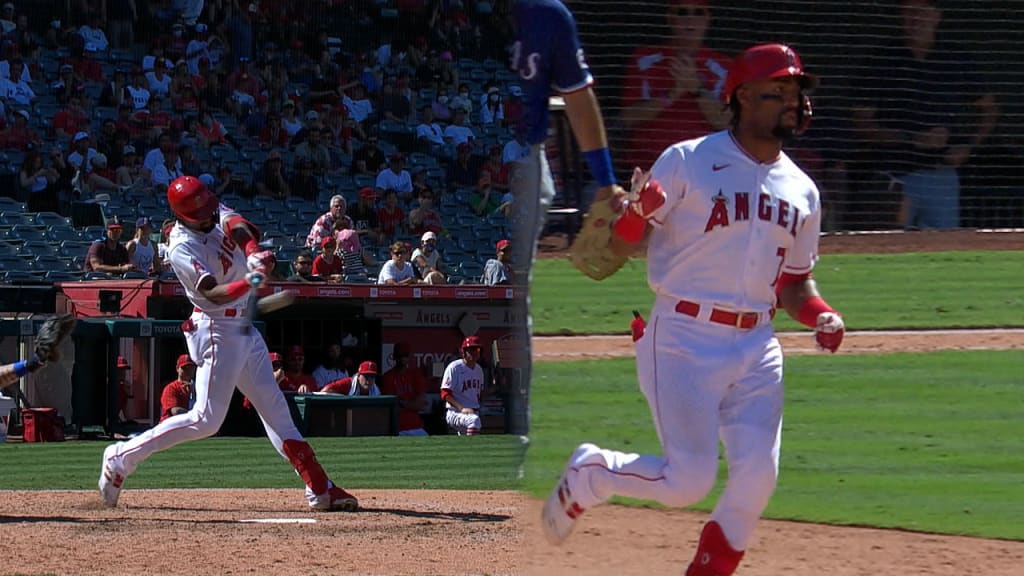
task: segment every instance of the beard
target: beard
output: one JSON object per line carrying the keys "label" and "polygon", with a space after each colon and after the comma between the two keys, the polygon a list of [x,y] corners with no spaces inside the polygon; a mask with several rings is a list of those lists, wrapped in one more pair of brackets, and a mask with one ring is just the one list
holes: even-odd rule
{"label": "beard", "polygon": [[[774,127],[771,132],[772,136],[781,141],[789,141],[795,137],[802,120],[800,111],[796,109],[784,111],[780,114]],[[796,117],[795,125],[791,127],[784,125],[784,116],[792,111]]]}

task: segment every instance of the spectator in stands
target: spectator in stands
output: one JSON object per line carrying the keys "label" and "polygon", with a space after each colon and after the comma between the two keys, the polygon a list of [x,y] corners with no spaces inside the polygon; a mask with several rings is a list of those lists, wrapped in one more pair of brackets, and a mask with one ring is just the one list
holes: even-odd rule
{"label": "spectator in stands", "polygon": [[391,239],[400,234],[404,234],[407,228],[406,223],[407,222],[405,213],[402,208],[398,205],[398,199],[396,190],[386,190],[384,194],[384,205],[378,210],[377,217],[380,227],[382,242],[386,239]]}
{"label": "spectator in stands", "polygon": [[122,273],[133,269],[125,246],[119,242],[123,229],[120,223],[115,220],[107,224],[106,239],[96,241],[91,244],[86,255],[83,270],[87,272],[92,271],[111,273]]}
{"label": "spectator in stands", "polygon": [[367,136],[361,126],[348,116],[347,109],[343,104],[338,107],[332,108],[325,128],[329,131],[331,138],[329,145],[340,148],[345,155],[351,156],[353,151],[352,143],[355,138],[365,142]]}
{"label": "spectator in stands", "polygon": [[385,82],[382,90],[380,111],[385,119],[406,124],[412,113],[412,106],[410,101],[404,94],[400,93],[396,87],[394,80],[389,79]]}
{"label": "spectator in stands", "polygon": [[472,188],[477,186],[479,177],[479,170],[471,155],[471,145],[467,143],[463,143],[456,147],[456,155],[449,164],[446,181],[451,189],[460,188]]}
{"label": "spectator in stands", "polygon": [[195,33],[193,38],[189,42],[186,48],[185,57],[187,69],[191,75],[199,75],[199,62],[201,58],[206,58],[209,60],[211,56],[207,40],[209,36],[209,29],[207,25],[203,23],[197,23],[194,29]]}
{"label": "spectator in stands", "polygon": [[105,83],[100,98],[99,105],[105,107],[119,107],[125,99],[126,89],[128,84],[127,79],[127,73],[125,69],[118,67],[115,71],[111,80]]}
{"label": "spectator in stands", "polygon": [[478,185],[469,199],[469,207],[472,212],[478,216],[486,216],[494,214],[498,212],[502,202],[502,193],[493,186],[491,178],[491,172],[487,171],[482,171],[478,181]]}
{"label": "spectator in stands", "polygon": [[115,172],[116,182],[119,187],[127,186],[132,187],[139,187],[145,183],[142,177],[139,157],[133,145],[128,144],[123,147],[122,162]]}
{"label": "spectator in stands", "polygon": [[242,55],[238,60],[238,68],[227,78],[227,87],[231,100],[232,111],[235,116],[242,116],[244,107],[256,107],[256,97],[261,93],[261,84],[258,75],[250,70],[250,58]]}
{"label": "spectator in stands", "polygon": [[370,174],[376,176],[380,171],[382,166],[385,162],[385,155],[378,146],[378,135],[372,132],[367,135],[366,143],[359,149],[355,153],[353,157],[352,170],[353,174]]}
{"label": "spectator in stands", "polygon": [[[44,160],[37,149],[27,151],[19,171],[19,188],[20,196],[27,199],[27,207],[30,212],[55,211],[57,204],[57,195],[54,187],[60,178],[60,174],[56,168],[44,165]],[[60,151],[55,149],[57,159],[62,159]]]}
{"label": "spectator in stands", "polygon": [[[161,166],[165,164],[165,156],[176,149],[176,144],[169,131],[165,131],[159,135],[157,147],[150,150],[145,155],[142,167],[142,171],[143,175],[147,180],[151,179],[153,173]],[[176,168],[180,168],[180,163]]]}
{"label": "spectator in stands", "polygon": [[140,68],[134,68],[132,76],[132,81],[130,85],[126,87],[127,99],[132,103],[134,110],[139,111],[147,108],[151,94],[147,86],[144,71]]}
{"label": "spectator in stands", "polygon": [[87,46],[91,44],[95,49],[96,52],[106,52],[110,46],[107,37],[102,28],[102,16],[97,12],[93,12],[88,15],[87,23],[79,27],[78,33],[84,40]]}
{"label": "spectator in stands", "polygon": [[302,119],[296,116],[296,104],[293,100],[289,99],[282,104],[281,121],[281,125],[287,134],[289,140],[301,131],[304,127]]}
{"label": "spectator in stands", "polygon": [[455,116],[460,109],[467,117],[472,111],[473,107],[472,100],[470,96],[470,89],[468,84],[463,83],[459,85],[459,92],[450,101],[449,106]]}
{"label": "spectator in stands", "polygon": [[489,286],[506,285],[514,283],[514,273],[511,264],[511,242],[507,239],[503,239],[498,242],[496,246],[496,258],[488,259],[484,266],[483,279],[483,283]]}
{"label": "spectator in stands", "polygon": [[362,248],[357,233],[353,229],[340,230],[336,235],[339,251],[339,257],[342,262],[342,271],[347,280],[354,281],[366,281],[368,277],[366,266],[374,264],[374,260],[367,251]]}
{"label": "spectator in stands", "polygon": [[[305,140],[295,148],[295,157],[305,159],[312,164],[314,173],[321,177],[330,169],[331,163],[330,151],[324,144],[324,136],[317,116],[311,118],[311,123],[307,131]],[[309,111],[306,116],[318,114],[314,111]]]}
{"label": "spectator in stands", "polygon": [[337,242],[333,236],[326,236],[321,241],[321,252],[313,261],[312,273],[330,282],[340,283],[343,279],[343,269],[342,260],[336,255],[337,247]]}
{"label": "spectator in stands", "polygon": [[522,130],[517,130],[514,139],[505,144],[502,153],[502,162],[507,165],[518,164],[524,163],[529,156],[530,148],[526,141],[526,132]]}
{"label": "spectator in stands", "polygon": [[456,147],[461,144],[473,144],[475,137],[473,130],[464,124],[469,113],[461,109],[456,108],[454,114],[452,124],[446,127],[444,133],[445,143]]}
{"label": "spectator in stands", "polygon": [[30,113],[26,110],[21,109],[16,111],[13,115],[13,122],[0,132],[0,148],[26,150],[30,147],[37,148],[42,145],[42,139],[30,129],[28,123],[31,117]]}
{"label": "spectator in stands", "polygon": [[112,166],[120,165],[117,159],[120,159],[120,148],[115,156],[111,154],[114,150],[117,144],[115,140],[117,136],[117,131],[116,122],[112,119],[103,119],[100,131],[96,138],[95,146],[98,152],[106,155]]}
{"label": "spectator in stands", "polygon": [[282,392],[294,392],[294,390],[289,390],[285,387],[284,382],[286,375],[284,365],[284,358],[280,353],[270,352],[268,356],[271,363],[273,374],[278,385]]}
{"label": "spectator in stands", "polygon": [[174,67],[173,63],[168,59],[156,62],[154,68],[145,74],[148,89],[151,95],[166,99],[170,93],[172,78],[170,74]]}
{"label": "spectator in stands", "polygon": [[322,390],[327,384],[349,376],[349,374],[344,368],[344,364],[341,353],[341,342],[332,342],[327,347],[325,357],[321,365],[314,369],[312,373],[313,378],[316,382],[318,390]]}
{"label": "spectator in stands", "polygon": [[81,95],[71,95],[67,102],[67,106],[55,115],[52,122],[52,126],[54,131],[70,136],[74,135],[89,127],[89,120],[88,116],[82,107]]}
{"label": "spectator in stands", "polygon": [[194,391],[194,385],[196,366],[187,353],[179,356],[176,362],[177,379],[164,386],[160,399],[161,407],[160,422],[170,417],[189,412],[195,400]]}
{"label": "spectator in stands", "polygon": [[408,171],[404,170],[404,156],[400,153],[395,153],[390,156],[388,168],[381,171],[377,176],[375,186],[376,190],[380,193],[386,190],[392,189],[397,191],[400,197],[404,196],[411,198],[412,190],[412,183],[410,175]]}
{"label": "spectator in stands", "polygon": [[164,162],[153,171],[151,178],[151,183],[157,190],[165,190],[174,179],[184,175],[182,170],[177,148],[170,148],[172,149],[164,154]]}
{"label": "spectator in stands", "polygon": [[622,96],[624,108],[622,122],[628,133],[627,158],[626,165],[649,168],[664,149],[678,141],[689,139],[727,127],[730,115],[721,104],[720,95],[730,63],[730,58],[704,47],[705,35],[711,21],[711,15],[707,0],[679,0],[668,3],[667,20],[672,33],[670,41],[665,45],[638,47],[629,60]]}
{"label": "spectator in stands", "polygon": [[488,88],[486,98],[481,107],[480,116],[480,122],[485,125],[490,124],[499,124],[503,123],[505,112],[499,89],[495,84]]}
{"label": "spectator in stands", "polygon": [[82,192],[94,195],[101,192],[109,192],[117,190],[116,177],[113,170],[109,166],[108,160],[105,154],[97,152],[90,161],[91,169],[85,176],[84,181],[84,186],[81,188]]}
{"label": "spectator in stands", "polygon": [[395,364],[393,368],[384,374],[379,387],[382,395],[392,395],[397,397],[400,410],[398,427],[400,436],[427,436],[420,413],[430,407],[426,394],[426,384],[422,370],[409,364],[409,345],[403,341],[394,345],[392,354]]}
{"label": "spectator in stands", "polygon": [[261,171],[257,176],[256,189],[257,194],[263,196],[270,196],[276,198],[283,199],[290,196],[290,190],[289,185],[284,173],[282,156],[278,150],[272,150],[263,164]]}
{"label": "spectator in stands", "polygon": [[[955,228],[960,226],[961,184],[958,171],[986,141],[995,127],[999,112],[995,96],[981,88],[987,83],[975,74],[978,68],[953,41],[946,41],[938,36],[943,10],[932,0],[904,0],[901,4],[902,34],[865,61],[873,65],[856,83],[853,123],[856,134],[865,140],[874,154],[866,159],[872,171],[889,170],[902,178],[904,198],[899,217],[902,225],[911,228]],[[900,82],[889,81],[893,71],[899,71]]]}
{"label": "spectator in stands", "polygon": [[58,76],[55,82],[51,83],[51,88],[54,95],[60,103],[67,104],[71,98],[77,97],[81,103],[86,97],[84,84],[75,77],[73,67],[69,64],[62,64],[59,69]]}
{"label": "spectator in stands", "polygon": [[391,259],[384,263],[380,271],[378,278],[377,283],[381,285],[405,285],[419,283],[419,279],[417,278],[412,265],[407,262],[406,258],[408,251],[405,244],[401,242],[394,242],[390,249]]}
{"label": "spectator in stands", "polygon": [[447,87],[442,86],[438,90],[436,96],[430,105],[436,119],[443,121],[450,121],[452,117],[452,111],[450,107],[450,101]]}
{"label": "spectator in stands", "polygon": [[306,247],[313,248],[320,246],[323,238],[334,235],[335,226],[335,222],[340,221],[345,221],[345,228],[353,228],[351,219],[346,214],[346,201],[344,197],[340,195],[335,195],[330,198],[329,210],[317,218],[307,236]]}
{"label": "spectator in stands", "polygon": [[441,216],[433,207],[433,201],[434,197],[433,193],[427,190],[421,190],[419,198],[419,206],[409,212],[409,228],[415,234],[420,235],[428,231],[436,233],[440,233],[443,227]]}
{"label": "spectator in stands", "polygon": [[350,214],[353,221],[355,231],[361,236],[366,237],[371,244],[376,244],[383,240],[382,238],[375,201],[378,195],[373,188],[365,187],[359,190],[359,201]]}
{"label": "spectator in stands", "polygon": [[311,251],[307,249],[303,249],[293,258],[292,267],[293,274],[287,278],[287,281],[294,282],[321,282],[326,281],[322,278],[312,274],[312,265],[314,257]]}
{"label": "spectator in stands", "polygon": [[304,158],[299,158],[295,160],[292,178],[289,182],[289,188],[291,196],[301,198],[311,201],[316,201],[319,196],[319,184],[316,176],[313,171],[313,164]]}
{"label": "spectator in stands", "polygon": [[212,113],[208,109],[202,111],[200,115],[200,121],[196,127],[196,136],[199,144],[207,148],[216,145],[225,145],[229,143],[229,135],[222,122],[214,118]]}
{"label": "spectator in stands", "polygon": [[98,152],[90,146],[91,140],[87,132],[81,131],[75,134],[72,143],[72,151],[67,158],[67,164],[73,169],[82,174],[83,178],[92,168],[92,160]]}
{"label": "spectator in stands", "polygon": [[285,358],[284,379],[279,382],[280,389],[293,391],[299,394],[309,394],[318,391],[319,389],[314,378],[302,371],[305,358],[304,354],[304,350],[301,346],[293,345],[286,350]]}
{"label": "spectator in stands", "polygon": [[136,269],[151,274],[159,271],[161,267],[160,257],[157,253],[151,240],[152,224],[149,218],[142,216],[135,221],[135,237],[126,244],[130,262]]}
{"label": "spectator in stands", "polygon": [[[282,124],[282,120],[281,115],[275,112],[270,112],[267,117],[267,121],[264,126],[259,135],[258,140],[260,148],[264,149],[287,146],[290,140],[290,136]],[[294,111],[294,102],[291,108]]]}
{"label": "spectator in stands", "polygon": [[201,160],[196,156],[193,146],[184,141],[178,147],[178,154],[181,165],[181,172],[184,174],[200,174],[202,170]]}
{"label": "spectator in stands", "polygon": [[[170,272],[173,276],[173,270],[167,257],[167,250],[169,243],[169,236],[176,223],[176,219],[170,218],[163,221],[161,227],[161,236],[160,241],[156,247],[156,251],[157,255],[155,259],[159,261],[160,265],[157,272],[162,273]],[[213,184],[207,184],[208,188]]]}
{"label": "spectator in stands", "polygon": [[444,265],[440,253],[437,249],[437,236],[434,232],[428,231],[421,236],[421,245],[412,252],[411,261],[415,268],[418,276],[425,284],[446,284],[446,276],[444,272]]}
{"label": "spectator in stands", "polygon": [[490,182],[490,186],[500,193],[507,192],[509,188],[510,172],[510,167],[502,162],[502,157],[503,151],[501,146],[495,145],[489,149],[489,155],[487,161],[481,166],[480,173],[481,177],[485,174],[489,175]]}
{"label": "spectator in stands", "polygon": [[421,151],[430,152],[438,150],[445,145],[443,128],[435,120],[435,114],[432,106],[429,104],[423,106],[421,121],[416,130],[417,142]]}
{"label": "spectator in stands", "polygon": [[518,85],[512,85],[508,87],[509,94],[503,102],[504,116],[503,124],[508,127],[513,127],[518,126],[523,113],[522,88]]}
{"label": "spectator in stands", "polygon": [[359,366],[355,377],[344,377],[328,383],[322,388],[323,392],[334,394],[344,394],[350,396],[378,396],[382,394],[376,383],[378,368],[377,363],[370,361],[363,361]]}
{"label": "spectator in stands", "polygon": [[348,108],[350,116],[358,123],[361,124],[367,120],[374,111],[372,102],[367,96],[367,87],[361,82],[357,81],[348,86],[343,93],[342,101]]}
{"label": "spectator in stands", "polygon": [[413,175],[413,187],[412,198],[418,198],[423,191],[427,191],[434,196],[434,191],[427,178],[428,173],[426,168],[420,166]]}
{"label": "spectator in stands", "polygon": [[84,47],[71,49],[71,53],[70,60],[74,69],[76,77],[82,82],[99,84],[105,81],[102,65],[96,59],[97,49],[91,43],[87,43]]}
{"label": "spectator in stands", "polygon": [[0,10],[0,33],[7,35],[12,33],[16,29],[15,16],[15,6],[10,2],[6,2]]}
{"label": "spectator in stands", "polygon": [[28,107],[33,105],[37,98],[28,81],[23,78],[24,63],[20,56],[9,60],[9,77],[0,78],[0,99],[6,102],[9,107],[13,103],[21,106]]}
{"label": "spectator in stands", "polygon": [[130,49],[134,44],[134,23],[138,21],[138,12],[135,0],[106,0],[106,11],[107,25],[109,33],[108,37],[112,47],[120,49]]}
{"label": "spectator in stands", "polygon": [[164,109],[162,105],[162,97],[154,93],[150,98],[145,109],[141,110],[135,112],[135,116],[142,124],[147,135],[147,138],[156,138],[163,132],[169,130],[174,122],[169,112]]}
{"label": "spectator in stands", "polygon": [[418,66],[416,70],[416,78],[419,85],[424,88],[431,88],[437,89],[449,85],[442,80],[442,70],[439,53],[435,50],[431,50],[427,53],[425,61]]}

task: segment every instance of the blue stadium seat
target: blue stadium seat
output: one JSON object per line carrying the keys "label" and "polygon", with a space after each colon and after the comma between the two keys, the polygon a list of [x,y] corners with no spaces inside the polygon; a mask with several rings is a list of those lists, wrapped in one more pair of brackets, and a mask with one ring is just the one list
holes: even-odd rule
{"label": "blue stadium seat", "polygon": [[149,274],[145,272],[138,270],[130,270],[125,272],[120,276],[124,279],[146,280],[150,278]]}
{"label": "blue stadium seat", "polygon": [[102,272],[95,271],[91,271],[85,273],[81,279],[89,281],[92,280],[114,280],[115,278],[109,274]]}
{"label": "blue stadium seat", "polygon": [[58,248],[46,241],[25,241],[18,250],[18,256],[29,256],[34,258],[40,256],[56,256],[58,252]]}
{"label": "blue stadium seat", "polygon": [[68,271],[70,267],[68,261],[54,255],[40,255],[35,258],[34,263],[34,269],[40,271]]}
{"label": "blue stadium seat", "polygon": [[35,215],[34,220],[35,224],[52,228],[74,228],[71,219],[53,212],[41,212]]}
{"label": "blue stadium seat", "polygon": [[12,236],[20,239],[24,241],[40,241],[44,242],[47,240],[45,228],[41,228],[34,226],[29,226],[20,224],[12,227],[11,232]]}
{"label": "blue stadium seat", "polygon": [[16,256],[4,256],[0,255],[0,270],[11,271],[28,271],[32,269],[32,263],[26,259]]}
{"label": "blue stadium seat", "polygon": [[50,240],[55,242],[74,241],[80,239],[79,233],[73,229],[67,228],[55,228],[51,227],[47,234]]}
{"label": "blue stadium seat", "polygon": [[458,266],[458,273],[463,276],[472,283],[480,283],[483,272],[483,267],[478,261],[473,260],[462,261]]}
{"label": "blue stadium seat", "polygon": [[41,275],[29,271],[8,269],[5,273],[4,276],[5,281],[11,284],[41,284],[45,283]]}
{"label": "blue stadium seat", "polygon": [[71,282],[80,280],[83,275],[69,271],[50,270],[44,274],[44,280],[51,283],[56,282]]}
{"label": "blue stadium seat", "polygon": [[26,208],[24,204],[12,198],[4,196],[0,196],[0,213],[15,212],[24,212]]}

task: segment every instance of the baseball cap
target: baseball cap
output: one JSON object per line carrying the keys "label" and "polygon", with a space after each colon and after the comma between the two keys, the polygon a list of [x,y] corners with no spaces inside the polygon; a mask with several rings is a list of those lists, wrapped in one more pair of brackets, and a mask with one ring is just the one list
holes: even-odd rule
{"label": "baseball cap", "polygon": [[76,133],[73,139],[74,142],[77,142],[81,140],[90,138],[88,132],[82,131]]}
{"label": "baseball cap", "polygon": [[376,194],[375,190],[371,187],[367,186],[360,189],[359,192],[359,198],[367,198],[371,199],[376,198]]}
{"label": "baseball cap", "polygon": [[509,87],[509,93],[514,96],[519,97],[523,96],[522,95],[522,88],[517,85],[513,85]]}
{"label": "baseball cap", "polygon": [[326,236],[321,239],[321,246],[322,248],[327,246],[330,244],[336,245],[337,244],[335,238],[332,236]]}
{"label": "baseball cap", "polygon": [[500,93],[500,89],[496,86],[492,86],[488,89],[487,93],[490,94],[495,94]]}
{"label": "baseball cap", "polygon": [[30,120],[30,113],[26,110],[22,109],[17,111],[16,114],[22,116],[25,120]]}
{"label": "baseball cap", "polygon": [[436,234],[432,231],[428,231],[423,234],[421,238],[421,242],[427,242],[428,240],[432,240],[436,241],[438,239],[437,238]]}
{"label": "baseball cap", "polygon": [[203,33],[207,31],[207,25],[203,23],[198,23],[195,27],[195,31],[198,33]]}
{"label": "baseball cap", "polygon": [[138,218],[135,223],[135,227],[138,228],[148,227],[152,228],[152,223],[148,217],[143,216]]}
{"label": "baseball cap", "polygon": [[272,364],[274,363],[283,362],[284,360],[281,354],[273,352],[272,352],[270,353],[269,354],[269,358]]}
{"label": "baseball cap", "polygon": [[134,146],[130,144],[123,146],[123,155],[136,154],[136,150]]}
{"label": "baseball cap", "polygon": [[195,362],[192,360],[188,354],[181,354],[178,358],[176,362],[176,369],[180,369],[184,366],[196,366]]}
{"label": "baseball cap", "polygon": [[215,180],[214,176],[208,173],[204,173],[199,176],[199,179],[205,186],[210,187],[215,184]]}
{"label": "baseball cap", "polygon": [[319,114],[316,110],[311,110],[307,112],[305,116],[306,120],[314,120],[319,119]]}
{"label": "baseball cap", "polygon": [[123,227],[116,219],[112,219],[111,221],[107,223],[107,229],[122,229]]}
{"label": "baseball cap", "polygon": [[122,356],[118,356],[116,366],[119,368],[128,368],[130,367],[126,359]]}
{"label": "baseball cap", "polygon": [[378,367],[376,363],[372,361],[363,361],[359,366],[357,374],[367,374],[378,375]]}
{"label": "baseball cap", "polygon": [[73,71],[73,66],[69,64],[62,64],[59,70],[60,72]]}
{"label": "baseball cap", "polygon": [[295,105],[296,105],[294,101],[289,99],[290,100],[285,100],[285,101],[282,105],[282,107],[286,108],[291,107],[295,107]]}
{"label": "baseball cap", "polygon": [[289,358],[300,357],[304,357],[304,350],[302,346],[297,345],[293,345],[287,349],[286,356]]}
{"label": "baseball cap", "polygon": [[503,251],[511,246],[511,241],[507,239],[503,239],[498,241],[496,247],[498,251]]}

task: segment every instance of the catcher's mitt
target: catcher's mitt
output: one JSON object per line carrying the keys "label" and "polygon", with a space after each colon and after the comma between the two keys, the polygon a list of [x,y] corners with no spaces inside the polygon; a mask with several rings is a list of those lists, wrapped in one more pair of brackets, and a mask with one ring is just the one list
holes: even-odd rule
{"label": "catcher's mitt", "polygon": [[571,260],[574,266],[588,276],[596,280],[602,280],[613,274],[621,268],[628,258],[614,254],[609,247],[613,233],[612,225],[622,211],[623,192],[609,197],[595,199],[584,219],[583,224],[571,247]]}
{"label": "catcher's mitt", "polygon": [[76,320],[72,314],[63,314],[48,319],[44,322],[36,336],[34,352],[39,362],[44,363],[60,359],[59,347],[67,337],[75,326]]}

